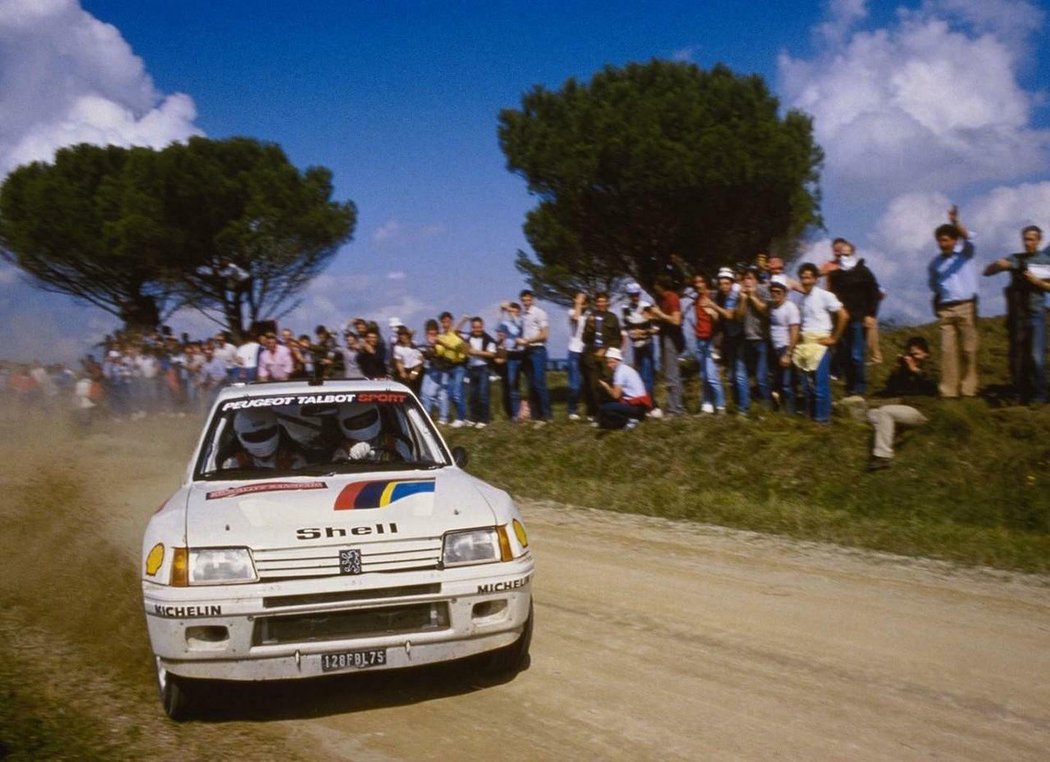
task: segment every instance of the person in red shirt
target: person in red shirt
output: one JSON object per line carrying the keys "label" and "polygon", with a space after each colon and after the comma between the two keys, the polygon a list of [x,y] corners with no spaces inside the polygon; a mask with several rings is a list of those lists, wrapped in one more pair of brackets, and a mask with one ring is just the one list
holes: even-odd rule
{"label": "person in red shirt", "polygon": [[682,384],[679,367],[679,355],[685,346],[682,328],[682,313],[679,295],[672,289],[672,283],[668,276],[660,275],[654,283],[653,291],[658,303],[651,309],[659,330],[661,357],[661,365],[668,397],[665,414],[673,416],[685,414]]}
{"label": "person in red shirt", "polygon": [[702,387],[701,396],[701,413],[708,414],[717,412],[725,414],[725,394],[721,379],[719,367],[713,355],[715,331],[720,317],[717,307],[711,298],[710,288],[706,277],[700,273],[693,276],[693,284],[696,294],[693,306],[694,314],[694,331],[696,342],[696,353],[698,361]]}

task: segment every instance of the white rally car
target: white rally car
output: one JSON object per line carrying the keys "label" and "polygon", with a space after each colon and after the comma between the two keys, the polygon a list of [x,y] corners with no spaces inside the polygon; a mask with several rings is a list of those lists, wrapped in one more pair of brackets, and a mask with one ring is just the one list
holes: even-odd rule
{"label": "white rally car", "polygon": [[179,490],[152,516],[145,533],[142,564],[144,605],[163,707],[174,720],[190,715],[200,679],[247,681],[310,677],[342,672],[407,667],[488,654],[487,665],[497,672],[519,671],[527,661],[532,629],[531,583],[534,565],[521,515],[507,494],[463,472],[465,452],[449,450],[409,389],[390,381],[295,382],[232,386],[221,392]]}

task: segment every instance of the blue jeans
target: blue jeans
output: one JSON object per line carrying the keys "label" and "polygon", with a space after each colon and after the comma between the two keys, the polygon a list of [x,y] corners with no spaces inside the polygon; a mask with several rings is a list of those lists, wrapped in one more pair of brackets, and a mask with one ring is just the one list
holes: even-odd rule
{"label": "blue jeans", "polygon": [[773,376],[775,381],[775,387],[780,396],[780,408],[791,416],[796,412],[795,373],[795,367],[789,358],[787,366],[780,365],[780,359],[788,354],[788,347],[784,346],[778,349],[774,348],[773,353],[775,360]]}
{"label": "blue jeans", "polygon": [[470,366],[467,370],[470,383],[470,417],[473,421],[487,424],[490,420],[490,387],[489,366],[486,364],[478,366]]}
{"label": "blue jeans", "polygon": [[738,411],[746,414],[750,406],[750,375],[754,375],[756,379],[758,397],[767,404],[770,398],[768,363],[768,343],[764,340],[741,339],[734,355],[733,373]]}
{"label": "blue jeans", "polygon": [[806,413],[818,423],[826,423],[830,421],[832,407],[831,403],[830,372],[832,353],[829,349],[824,355],[817,368],[814,372],[800,372],[802,384],[802,390]]}
{"label": "blue jeans", "polygon": [[449,407],[447,389],[447,372],[433,367],[428,367],[425,371],[421,388],[421,401],[427,414],[432,415],[434,404],[437,403],[440,422],[447,422]]}
{"label": "blue jeans", "polygon": [[655,399],[655,364],[653,343],[651,339],[648,343],[642,346],[632,346],[633,360],[633,364],[640,376],[651,399]]}
{"label": "blue jeans", "polygon": [[531,345],[527,351],[528,358],[530,365],[530,394],[538,404],[538,409],[531,409],[531,417],[535,420],[546,420],[551,418],[551,411],[549,395],[546,382],[547,349],[545,345]]}
{"label": "blue jeans", "polygon": [[465,364],[456,364],[447,373],[448,395],[455,406],[458,420],[466,420],[466,407],[464,395],[464,380],[466,376],[467,368]]}
{"label": "blue jeans", "polygon": [[712,355],[712,340],[696,338],[696,353],[702,385],[701,398],[701,403],[709,403],[720,409],[725,408],[725,394],[721,380],[719,368]]}
{"label": "blue jeans", "polygon": [[567,406],[569,415],[577,414],[583,381],[581,367],[581,361],[582,353],[569,351],[568,354],[568,362],[567,366],[568,376],[568,391]]}
{"label": "blue jeans", "polygon": [[1024,365],[1028,366],[1029,372],[1023,374],[1027,383],[1033,388],[1021,391],[1024,396],[1029,396],[1024,392],[1031,391],[1031,401],[1046,403],[1048,398],[1046,353],[1047,349],[1047,335],[1045,310],[1038,310],[1026,317],[1028,333],[1025,351]]}
{"label": "blue jeans", "polygon": [[863,395],[866,390],[866,331],[863,320],[851,320],[848,324],[847,328],[834,350],[842,353],[840,366],[843,370],[845,375],[845,389],[847,394]]}
{"label": "blue jeans", "polygon": [[507,414],[512,422],[517,420],[520,408],[520,397],[519,378],[521,370],[521,358],[508,356],[504,369],[504,394]]}

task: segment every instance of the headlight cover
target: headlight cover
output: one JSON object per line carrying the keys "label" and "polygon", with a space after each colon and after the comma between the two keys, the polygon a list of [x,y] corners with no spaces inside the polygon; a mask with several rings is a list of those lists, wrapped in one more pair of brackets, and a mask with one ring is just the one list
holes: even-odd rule
{"label": "headlight cover", "polygon": [[442,559],[444,567],[450,567],[497,562],[501,560],[501,553],[500,544],[496,528],[488,528],[451,532],[444,536]]}
{"label": "headlight cover", "polygon": [[216,548],[194,549],[190,548],[189,553],[189,575],[188,580],[190,585],[223,584],[232,584],[254,582],[258,579],[251,555],[247,548]]}

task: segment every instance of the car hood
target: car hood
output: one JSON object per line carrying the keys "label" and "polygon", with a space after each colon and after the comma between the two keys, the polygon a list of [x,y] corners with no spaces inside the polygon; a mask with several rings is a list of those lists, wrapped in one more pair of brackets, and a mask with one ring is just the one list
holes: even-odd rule
{"label": "car hood", "polygon": [[451,467],[432,472],[380,472],[318,477],[283,477],[271,479],[197,483],[190,487],[186,509],[186,538],[190,547],[248,546],[257,549],[291,547],[305,542],[349,538],[361,543],[373,540],[436,537],[449,530],[494,525],[495,515],[480,482],[459,469]]}

